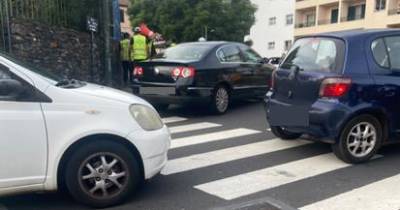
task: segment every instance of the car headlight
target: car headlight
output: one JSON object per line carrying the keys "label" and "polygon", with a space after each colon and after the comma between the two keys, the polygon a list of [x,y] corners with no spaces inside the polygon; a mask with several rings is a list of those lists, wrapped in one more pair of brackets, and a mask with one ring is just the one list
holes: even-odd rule
{"label": "car headlight", "polygon": [[130,106],[130,112],[133,117],[143,129],[149,131],[161,129],[164,125],[160,118],[159,114],[154,110],[147,106],[138,104],[135,104]]}

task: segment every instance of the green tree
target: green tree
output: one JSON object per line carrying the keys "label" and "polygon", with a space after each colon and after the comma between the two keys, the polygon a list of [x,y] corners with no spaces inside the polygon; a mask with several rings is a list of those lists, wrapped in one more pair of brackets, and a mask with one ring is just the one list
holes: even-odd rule
{"label": "green tree", "polygon": [[251,27],[255,21],[255,16],[256,6],[251,3],[250,0],[131,0],[131,6],[129,10],[129,14],[133,26],[137,26],[141,23],[145,23],[154,30],[162,34],[168,39],[175,40],[179,42],[194,41],[203,36],[207,28],[209,40],[242,41],[244,36],[249,33]]}

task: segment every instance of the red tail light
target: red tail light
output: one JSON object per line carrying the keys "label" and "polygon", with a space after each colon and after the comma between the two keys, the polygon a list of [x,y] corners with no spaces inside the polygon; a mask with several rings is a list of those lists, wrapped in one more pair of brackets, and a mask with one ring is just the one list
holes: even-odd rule
{"label": "red tail light", "polygon": [[275,81],[275,70],[274,70],[271,75],[271,76],[268,86],[269,84],[270,89],[273,90],[274,89]]}
{"label": "red tail light", "polygon": [[195,69],[192,67],[177,67],[173,69],[171,73],[171,76],[175,78],[181,77],[182,78],[191,78],[195,76]]}
{"label": "red tail light", "polygon": [[347,93],[351,86],[351,79],[347,78],[330,78],[323,80],[323,81],[321,85],[319,95],[320,93],[320,97],[331,97],[336,98],[344,96]]}
{"label": "red tail light", "polygon": [[134,67],[133,74],[135,76],[142,76],[144,72],[143,68],[139,66],[135,66],[137,67]]}

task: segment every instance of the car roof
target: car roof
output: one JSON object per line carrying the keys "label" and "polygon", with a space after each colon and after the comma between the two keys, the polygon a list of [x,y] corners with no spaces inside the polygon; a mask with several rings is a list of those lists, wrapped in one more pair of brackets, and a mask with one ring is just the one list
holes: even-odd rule
{"label": "car roof", "polygon": [[316,34],[308,36],[304,36],[306,37],[325,36],[338,38],[345,39],[361,38],[365,38],[373,36],[385,35],[393,33],[400,34],[400,29],[357,29],[353,30],[347,30],[343,31],[331,32]]}
{"label": "car roof", "polygon": [[200,41],[196,42],[190,42],[179,44],[180,45],[185,45],[202,46],[209,46],[211,48],[217,47],[227,44],[242,44],[240,43],[235,42],[221,41],[207,41],[203,42]]}

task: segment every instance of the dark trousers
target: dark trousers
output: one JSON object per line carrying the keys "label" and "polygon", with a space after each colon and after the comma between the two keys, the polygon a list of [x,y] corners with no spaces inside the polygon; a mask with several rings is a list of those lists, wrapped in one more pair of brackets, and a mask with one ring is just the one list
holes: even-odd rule
{"label": "dark trousers", "polygon": [[128,85],[128,82],[132,82],[132,70],[133,72],[132,63],[129,61],[122,61],[123,76],[123,80],[125,85]]}

